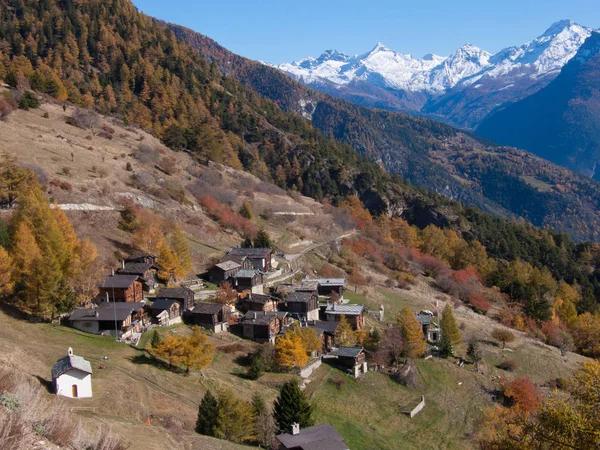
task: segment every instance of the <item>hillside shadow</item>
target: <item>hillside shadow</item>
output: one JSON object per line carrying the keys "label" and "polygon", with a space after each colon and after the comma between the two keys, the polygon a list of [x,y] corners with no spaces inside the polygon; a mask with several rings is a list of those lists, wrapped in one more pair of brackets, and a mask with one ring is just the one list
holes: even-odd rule
{"label": "hillside shadow", "polygon": [[52,381],[50,381],[38,375],[34,375],[33,377],[37,379],[40,384],[48,393],[52,394],[54,393],[53,389],[53,385]]}

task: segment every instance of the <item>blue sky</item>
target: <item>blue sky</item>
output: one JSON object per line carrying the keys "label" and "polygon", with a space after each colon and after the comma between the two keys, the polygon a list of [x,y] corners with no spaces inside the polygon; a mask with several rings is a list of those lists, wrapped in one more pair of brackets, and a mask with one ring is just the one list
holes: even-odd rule
{"label": "blue sky", "polygon": [[428,53],[446,55],[468,42],[494,53],[505,47],[524,43],[543,33],[552,23],[562,19],[570,19],[581,24],[596,28],[600,27],[600,1],[596,0],[420,0],[413,1],[393,0],[368,1],[310,0],[299,1],[279,0],[220,0],[216,1],[196,0],[133,0],[134,4],[145,13],[165,20],[183,25],[207,35],[234,52],[250,58],[275,63],[288,62],[308,56],[318,56],[324,49],[333,48],[351,54],[367,52],[379,41],[391,49],[419,57]]}

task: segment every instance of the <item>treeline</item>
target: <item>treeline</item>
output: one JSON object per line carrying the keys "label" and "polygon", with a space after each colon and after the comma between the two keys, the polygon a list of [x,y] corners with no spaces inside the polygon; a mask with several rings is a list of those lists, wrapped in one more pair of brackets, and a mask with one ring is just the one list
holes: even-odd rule
{"label": "treeline", "polygon": [[70,312],[76,303],[89,300],[95,295],[98,274],[97,265],[98,256],[96,248],[90,241],[78,238],[71,223],[62,210],[56,206],[52,206],[31,170],[21,168],[14,159],[5,155],[0,157],[0,204],[17,204],[7,225],[5,238],[0,242],[0,296],[26,311],[48,319],[64,312]]}
{"label": "treeline", "polygon": [[295,378],[281,385],[279,394],[272,407],[268,406],[260,394],[254,393],[250,401],[238,397],[229,389],[221,389],[214,395],[211,391],[207,391],[200,404],[196,426],[196,432],[205,435],[227,440],[238,443],[245,443],[258,445],[262,448],[271,449],[279,448],[275,439],[277,433],[292,433],[292,424],[298,423],[302,429],[315,424],[312,415],[312,407],[304,393],[300,388],[297,382]]}

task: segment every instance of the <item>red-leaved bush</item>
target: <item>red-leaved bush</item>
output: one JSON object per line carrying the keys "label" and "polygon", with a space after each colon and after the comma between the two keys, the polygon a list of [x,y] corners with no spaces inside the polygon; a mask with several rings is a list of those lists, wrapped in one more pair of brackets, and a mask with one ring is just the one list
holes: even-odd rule
{"label": "red-leaved bush", "polygon": [[451,271],[447,264],[443,261],[428,254],[424,254],[417,258],[417,262],[423,266],[425,272],[436,278],[443,275],[450,275]]}
{"label": "red-leaved bush", "polygon": [[205,209],[210,217],[217,221],[225,228],[234,230],[244,236],[253,237],[257,232],[257,226],[249,220],[236,213],[227,206],[220,203],[212,197],[208,195],[199,196],[199,202]]}
{"label": "red-leaved bush", "polygon": [[468,298],[468,303],[478,312],[485,314],[490,310],[490,304],[487,298],[482,293],[478,292],[472,292]]}
{"label": "red-leaved bush", "polygon": [[542,398],[538,390],[528,376],[521,376],[509,382],[505,380],[501,381],[501,386],[505,400],[508,405],[509,406],[521,409],[528,412],[534,412],[540,405],[542,401]]}

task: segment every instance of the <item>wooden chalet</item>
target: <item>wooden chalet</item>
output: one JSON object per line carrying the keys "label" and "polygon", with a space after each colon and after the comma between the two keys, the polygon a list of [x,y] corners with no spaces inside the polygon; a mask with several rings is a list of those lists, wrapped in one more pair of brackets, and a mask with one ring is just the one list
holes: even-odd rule
{"label": "wooden chalet", "polygon": [[239,301],[239,309],[244,312],[251,311],[276,311],[278,307],[279,299],[275,297],[268,295],[261,294],[249,293]]}
{"label": "wooden chalet", "polygon": [[316,280],[317,282],[317,288],[319,296],[325,296],[330,297],[334,292],[340,297],[338,298],[343,298],[343,294],[346,283],[346,279],[342,278],[320,278]]}
{"label": "wooden chalet", "polygon": [[335,345],[335,332],[337,328],[338,324],[337,322],[317,321],[308,321],[306,325],[309,328],[314,329],[321,342],[321,347],[318,351],[319,354],[324,354],[331,350]]}
{"label": "wooden chalet", "polygon": [[244,337],[259,342],[274,342],[275,338],[282,328],[282,322],[281,315],[276,312],[264,312],[248,311],[245,316],[241,319],[241,323]]}
{"label": "wooden chalet", "polygon": [[213,303],[198,303],[188,315],[191,323],[202,327],[211,330],[216,333],[228,330],[228,324],[232,318],[231,308],[225,305]]}
{"label": "wooden chalet", "polygon": [[311,291],[310,290],[304,291],[297,290],[288,294],[284,302],[280,303],[280,309],[287,311],[293,316],[303,321],[319,320],[318,299],[317,290]]}
{"label": "wooden chalet", "polygon": [[181,321],[182,311],[180,304],[174,299],[161,299],[156,299],[150,307],[153,322],[162,324],[166,323],[170,324]]}
{"label": "wooden chalet", "polygon": [[135,252],[131,255],[125,259],[125,263],[138,263],[149,264],[153,266],[157,266],[157,261],[158,257],[152,254],[144,252]]}
{"label": "wooden chalet", "polygon": [[122,267],[117,270],[117,274],[126,275],[137,275],[142,283],[143,290],[153,294],[158,284],[156,277],[157,275],[158,267],[150,263],[142,262],[128,262],[125,260],[122,261]]}
{"label": "wooden chalet", "polygon": [[434,343],[438,342],[441,336],[441,330],[439,326],[431,319],[433,319],[432,315],[424,313],[417,313],[416,317],[420,324],[422,328],[423,334],[426,341]]}
{"label": "wooden chalet", "polygon": [[251,262],[254,268],[263,272],[267,272],[272,270],[272,262],[271,264],[273,250],[266,248],[232,248],[226,257],[236,257],[240,256],[245,257]]}
{"label": "wooden chalet", "polygon": [[156,296],[156,299],[163,299],[174,300],[178,302],[180,306],[182,312],[188,311],[194,307],[194,300],[195,296],[194,291],[187,287],[179,287],[175,288],[161,288]]}
{"label": "wooden chalet", "polygon": [[363,347],[359,346],[353,347],[346,347],[342,346],[337,349],[332,351],[327,354],[327,358],[328,362],[351,374],[356,378],[361,374],[367,373],[367,365],[366,358]]}
{"label": "wooden chalet", "polygon": [[359,330],[364,327],[365,319],[365,314],[366,308],[362,305],[348,305],[330,304],[325,307],[324,313],[327,321],[339,322],[344,315],[354,330]]}
{"label": "wooden chalet", "polygon": [[208,271],[208,275],[207,277],[209,281],[218,285],[226,281],[233,281],[236,274],[242,267],[238,262],[228,260],[216,264]]}
{"label": "wooden chalet", "polygon": [[255,269],[251,270],[247,269],[243,269],[238,271],[235,276],[235,288],[240,292],[247,290],[256,293],[261,293],[263,289],[263,277],[260,271]]}
{"label": "wooden chalet", "polygon": [[149,323],[149,319],[146,314],[146,305],[142,302],[104,302],[93,308],[76,308],[71,314],[69,318],[69,323],[76,329],[87,332],[97,334],[115,334],[115,328],[117,329],[120,337],[125,336],[133,332],[139,332]]}
{"label": "wooden chalet", "polygon": [[122,302],[141,302],[143,299],[143,291],[141,279],[136,275],[130,275],[118,274],[116,275],[112,275],[106,278],[99,287],[99,297],[102,302],[106,299],[111,301]]}

